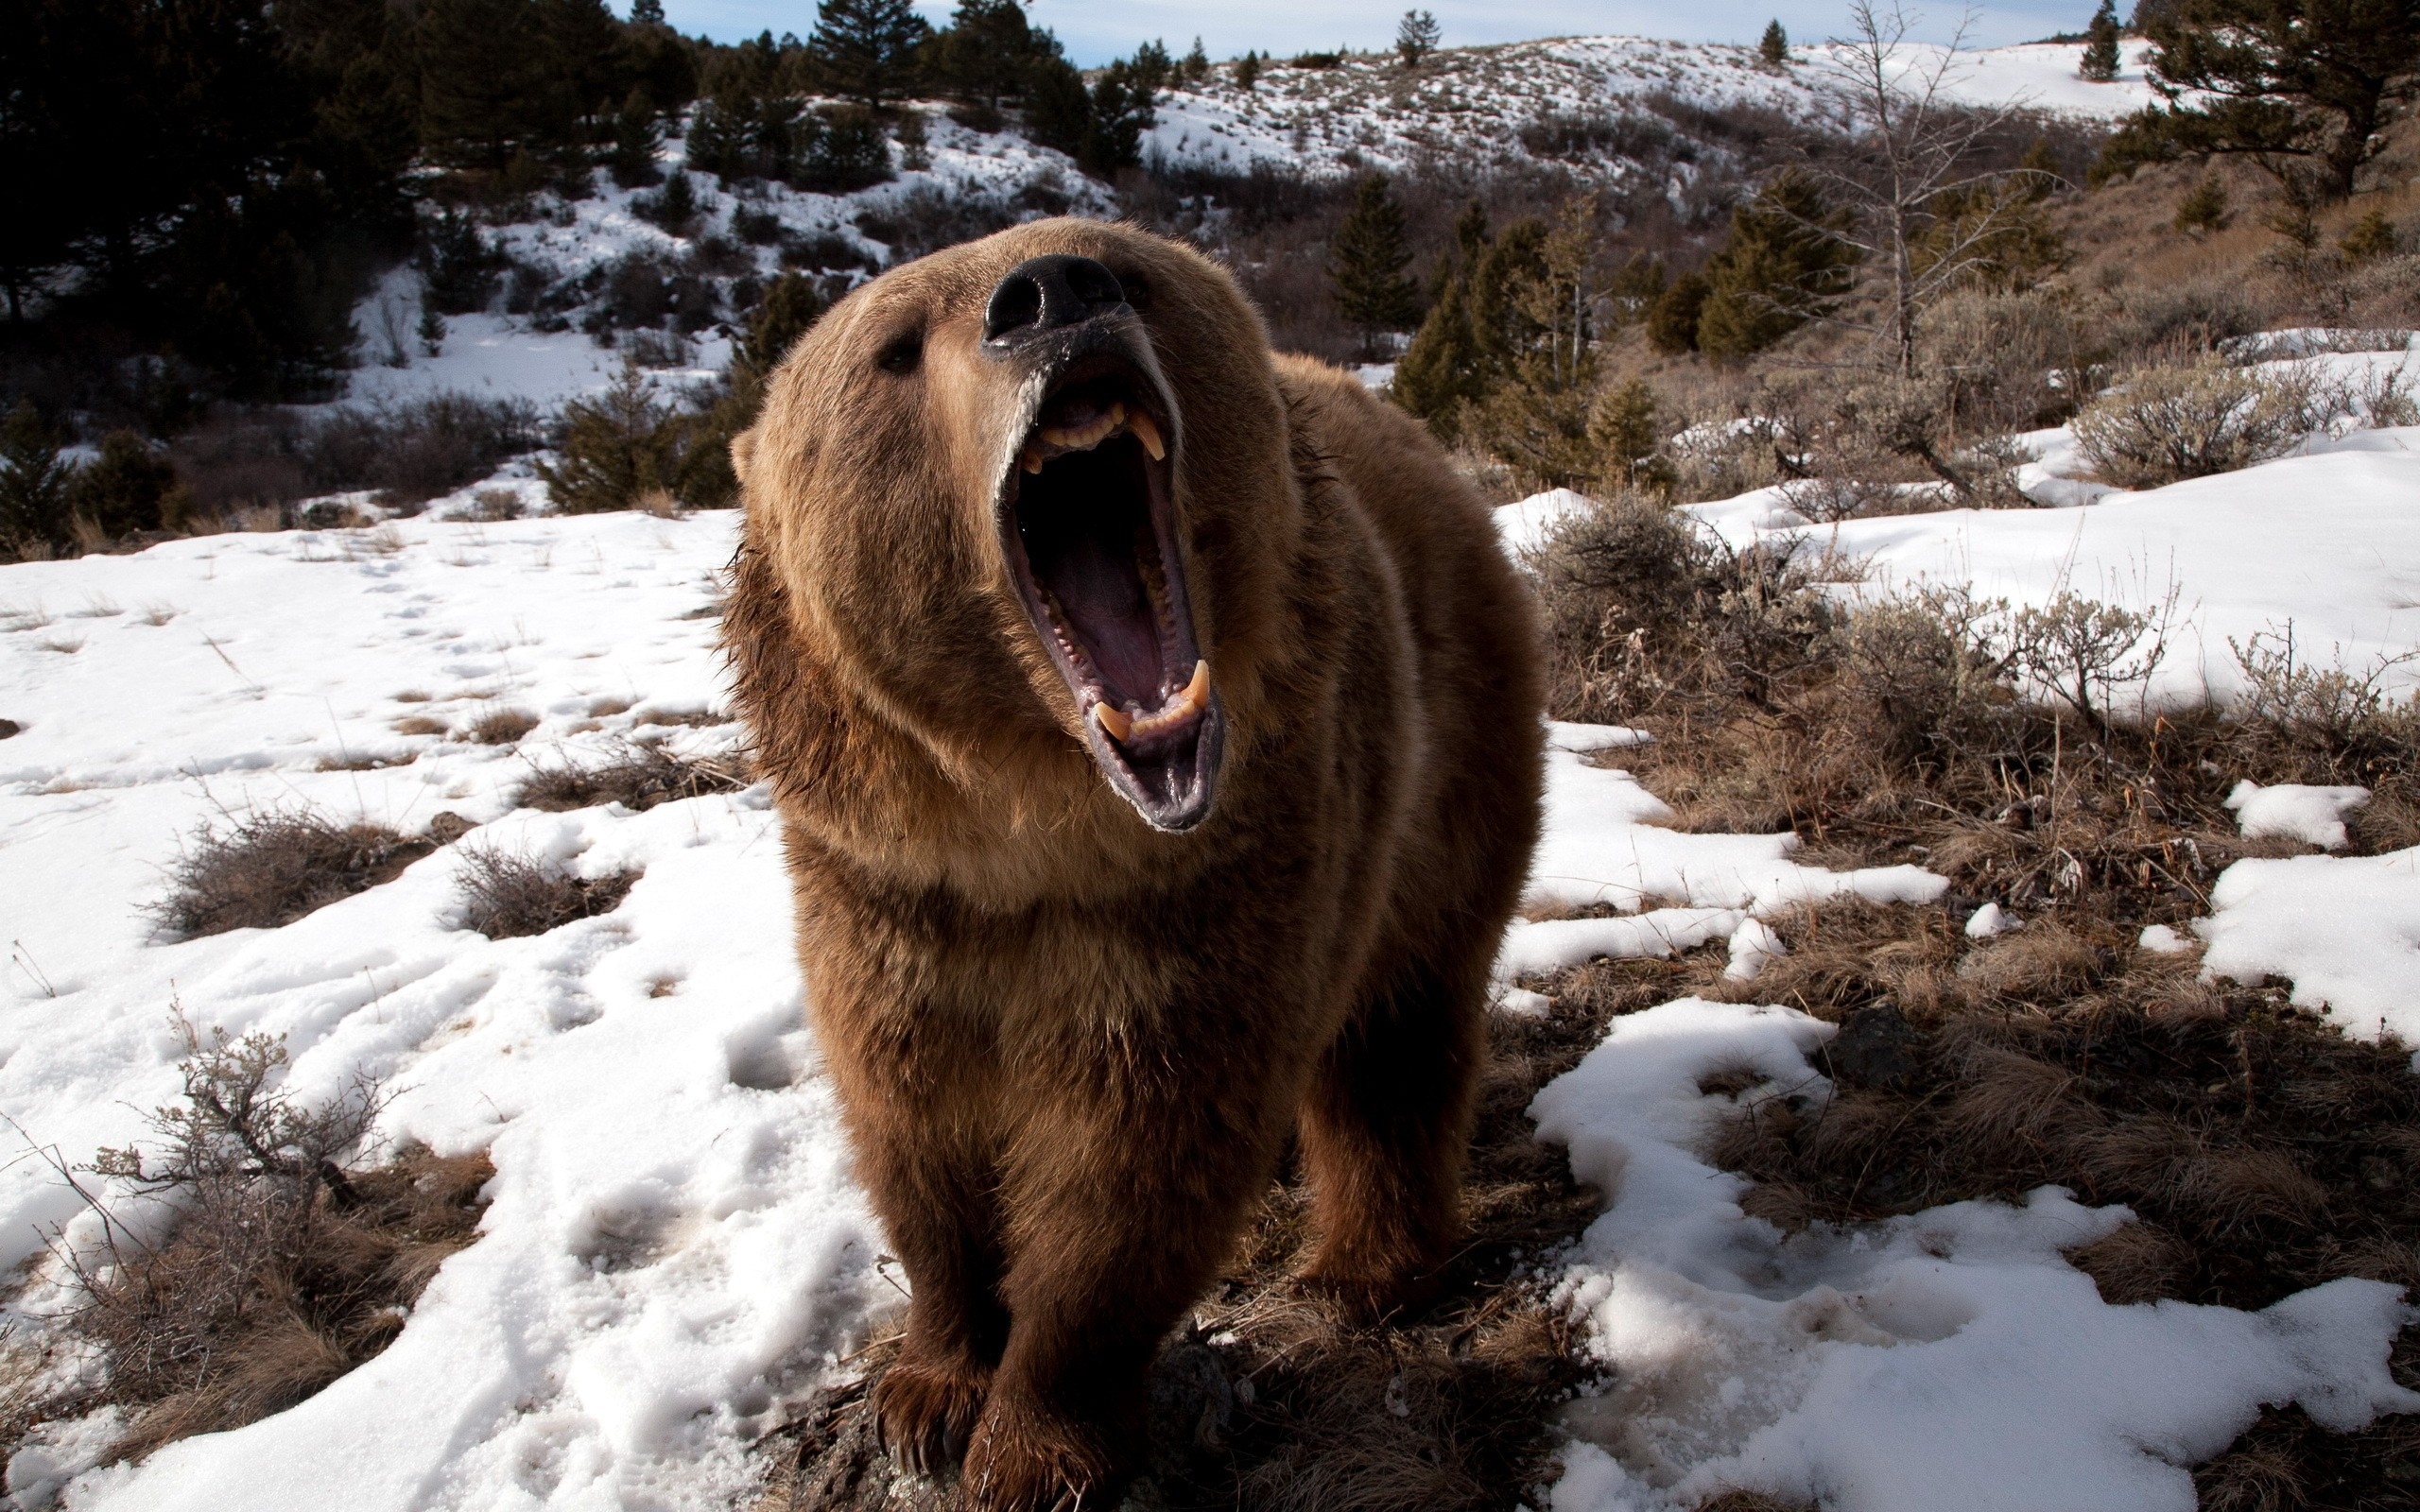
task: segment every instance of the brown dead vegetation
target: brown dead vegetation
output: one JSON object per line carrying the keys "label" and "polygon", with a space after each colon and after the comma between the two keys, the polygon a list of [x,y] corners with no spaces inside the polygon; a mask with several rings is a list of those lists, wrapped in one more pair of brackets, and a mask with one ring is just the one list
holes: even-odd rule
{"label": "brown dead vegetation", "polygon": [[529,855],[491,849],[465,849],[457,885],[460,926],[497,939],[541,935],[577,920],[612,912],[641,875],[635,869],[618,869],[595,878],[582,878],[564,868]]}
{"label": "brown dead vegetation", "polygon": [[168,868],[169,892],[149,910],[163,928],[182,938],[242,928],[274,928],[291,922],[325,905],[388,881],[434,848],[430,841],[364,820],[345,825],[310,811],[269,811],[229,820],[228,827],[207,826],[194,836],[186,852]]}
{"label": "brown dead vegetation", "polygon": [[[1868,1221],[1968,1198],[2015,1199],[2045,1183],[2134,1209],[2138,1221],[2071,1256],[2114,1304],[2172,1298],[2254,1309],[2337,1277],[2360,1275],[2420,1290],[2420,1096],[2406,1046],[2356,1043],[2268,984],[2203,983],[2197,956],[2141,948],[2141,930],[2206,915],[2215,876],[2235,858],[2309,849],[2240,837],[2222,801],[2237,780],[2363,784],[2375,797],[2350,822],[2352,852],[2374,853],[2420,842],[2420,713],[2380,692],[2379,671],[2308,666],[2280,635],[2237,649],[2252,691],[2241,706],[2128,715],[2121,663],[2156,633],[2136,626],[2101,683],[2059,696],[2019,697],[2028,659],[2008,617],[1953,596],[1897,600],[1849,612],[1814,598],[1815,565],[1746,561],[1678,539],[1642,504],[1618,504],[1564,530],[1535,563],[1553,609],[1559,714],[1643,725],[1657,741],[1616,755],[1697,830],[1795,832],[1807,857],[1837,868],[1918,862],[1952,881],[1943,904],[1920,908],[1834,902],[1772,920],[1790,951],[1750,983],[1726,981],[1720,949],[1670,961],[1597,961],[1537,983],[1563,1014],[1597,1021],[1687,994],[1789,1005],[1841,1026],[1824,1057],[1837,1095],[1812,1113],[1765,1100],[1741,1108],[1710,1154],[1757,1182],[1743,1206],[1785,1229]],[[2407,1507],[2420,1473],[2420,1421],[2391,1418],[2355,1435],[2320,1433],[2298,1411],[2273,1415],[2199,1475],[2204,1506],[2346,1508]],[[1962,926],[1988,901],[2014,915],[2014,932],[1974,939]],[[2407,1332],[2395,1358],[2401,1379],[2420,1382],[2420,1331]]]}
{"label": "brown dead vegetation", "polygon": [[666,802],[742,790],[752,782],[740,757],[679,756],[651,741],[627,741],[619,744],[606,762],[586,767],[562,765],[539,767],[515,794],[516,806],[549,811],[567,811],[616,802],[636,812]]}
{"label": "brown dead vegetation", "polygon": [[179,1213],[164,1233],[147,1240],[109,1218],[97,1248],[53,1244],[78,1302],[60,1320],[71,1334],[97,1351],[104,1369],[55,1395],[27,1397],[6,1428],[80,1415],[110,1404],[127,1410],[130,1423],[111,1457],[138,1458],[182,1436],[239,1427],[302,1401],[390,1344],[444,1258],[473,1242],[492,1166],[482,1154],[445,1158],[413,1146],[369,1169],[348,1167],[379,1104],[375,1087],[359,1083],[325,1108],[296,1105],[276,1085],[286,1058],[282,1042],[264,1035],[202,1037],[180,1017],[186,1043],[183,1102],[155,1110],[145,1144],[103,1152],[91,1170],[175,1202]]}

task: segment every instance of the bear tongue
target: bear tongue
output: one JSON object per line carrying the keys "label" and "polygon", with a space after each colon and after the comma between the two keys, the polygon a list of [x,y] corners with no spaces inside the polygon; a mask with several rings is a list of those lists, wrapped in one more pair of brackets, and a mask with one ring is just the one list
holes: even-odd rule
{"label": "bear tongue", "polygon": [[1110,700],[1155,703],[1162,678],[1159,634],[1147,593],[1131,556],[1118,553],[1098,538],[1086,537],[1071,543],[1048,572],[1050,591],[1103,680]]}

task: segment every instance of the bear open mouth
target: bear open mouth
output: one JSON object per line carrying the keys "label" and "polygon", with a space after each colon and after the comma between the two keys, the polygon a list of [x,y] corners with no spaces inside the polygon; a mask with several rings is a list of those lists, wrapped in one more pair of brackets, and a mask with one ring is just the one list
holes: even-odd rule
{"label": "bear open mouth", "polygon": [[1034,416],[1002,495],[1002,531],[1011,570],[1032,622],[1072,693],[1095,763],[1154,828],[1174,832],[1191,828],[1207,813],[1223,726],[1209,666],[1197,643],[1169,499],[1168,424],[1140,375],[1121,362],[1079,365],[1050,388]]}

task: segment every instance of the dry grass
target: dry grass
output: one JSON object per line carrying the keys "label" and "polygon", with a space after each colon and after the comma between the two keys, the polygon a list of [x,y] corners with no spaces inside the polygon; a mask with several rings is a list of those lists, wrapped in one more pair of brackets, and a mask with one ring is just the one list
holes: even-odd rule
{"label": "dry grass", "polygon": [[[1445,1295],[1426,1312],[1382,1328],[1354,1326],[1288,1280],[1307,1236],[1306,1193],[1294,1176],[1272,1186],[1232,1266],[1165,1349],[1153,1373],[1150,1449],[1145,1476],[1126,1504],[1187,1512],[1244,1507],[1299,1512],[1451,1512],[1537,1504],[1538,1486],[1552,1478],[1550,1409],[1581,1378],[1563,1317],[1549,1311],[1527,1267],[1577,1235],[1600,1209],[1595,1194],[1572,1183],[1562,1153],[1537,1144],[1524,1109],[1539,1086],[1574,1065],[1601,1036],[1604,1020],[1590,1006],[1542,1020],[1495,1019],[1465,1193],[1470,1240],[1453,1266]],[[949,1504],[946,1488],[898,1478],[874,1442],[864,1397],[895,1346],[885,1340],[865,1351],[862,1376],[813,1401],[768,1443],[772,1473],[758,1511],[854,1508],[936,1512]]]}
{"label": "dry grass", "polygon": [[195,834],[186,852],[168,868],[169,891],[149,911],[164,929],[182,938],[242,928],[275,928],[392,878],[433,848],[432,843],[366,820],[344,825],[311,811],[273,811],[233,819],[225,830],[210,825]]}
{"label": "dry grass", "polygon": [[624,742],[601,765],[579,767],[565,765],[540,768],[518,790],[513,800],[518,806],[549,811],[567,811],[615,802],[638,812],[660,803],[744,789],[751,782],[739,758],[679,757],[649,742]]}
{"label": "dry grass", "polygon": [[442,1260],[473,1241],[491,1166],[484,1154],[446,1158],[412,1147],[370,1169],[345,1168],[378,1105],[376,1089],[364,1083],[324,1108],[293,1105],[277,1086],[286,1057],[282,1042],[265,1036],[202,1038],[179,1018],[186,1041],[183,1102],[155,1110],[145,1145],[102,1152],[93,1172],[175,1199],[180,1216],[168,1233],[147,1244],[111,1220],[99,1256],[55,1248],[81,1297],[62,1322],[99,1354],[107,1369],[11,1416],[13,1429],[112,1404],[128,1410],[131,1420],[112,1457],[138,1458],[177,1438],[243,1426],[301,1401],[390,1344]]}
{"label": "dry grass", "polygon": [[[1951,879],[1944,903],[1920,909],[1836,902],[1772,920],[1791,951],[1750,983],[1727,982],[1719,948],[1673,961],[1597,961],[1538,983],[1562,1013],[1598,1021],[1685,994],[1789,1005],[1843,1026],[1825,1053],[1837,1097],[1806,1117],[1768,1105],[1728,1125],[1710,1154],[1758,1182],[1743,1205],[1782,1228],[1864,1222],[1972,1197],[2013,1199],[2048,1182],[2134,1210],[2140,1221],[2071,1257],[2116,1304],[2170,1297],[2252,1309],[2343,1275],[2420,1287],[2420,1087],[2404,1046],[2357,1044],[2270,987],[2201,982],[2196,959],[2138,949],[2141,928],[2205,916],[2215,876],[2237,857],[2305,849],[2240,838],[2222,800],[2237,780],[2361,784],[2376,796],[2352,825],[2352,851],[2372,854],[2420,840],[2420,712],[2381,693],[2384,669],[2313,669],[2269,643],[2239,648],[2253,694],[2239,710],[2187,709],[2136,721],[2109,715],[2125,702],[2104,689],[2087,712],[2017,697],[2014,651],[1981,629],[1982,608],[1953,600],[1902,603],[1829,621],[1772,600],[1747,605],[1775,635],[1739,631],[1743,583],[1703,547],[1678,552],[1629,506],[1568,533],[1539,562],[1555,632],[1557,715],[1642,724],[1657,742],[1615,755],[1698,831],[1794,831],[1807,859],[1837,868],[1915,862]],[[2325,1435],[2298,1412],[2273,1415],[2200,1474],[2205,1506],[2408,1507],[2420,1475],[2420,1422],[2392,1418],[2359,1435]],[[1980,941],[1962,927],[1985,901],[2014,911],[2022,927]],[[2395,1360],[2403,1380],[2420,1383],[2420,1331],[2407,1331]]]}
{"label": "dry grass", "polygon": [[465,729],[465,738],[475,744],[494,746],[514,744],[539,726],[540,719],[525,711],[499,707],[483,714]]}
{"label": "dry grass", "polygon": [[616,870],[596,878],[581,878],[564,868],[533,857],[494,850],[467,849],[457,883],[461,926],[497,939],[541,935],[576,920],[609,913],[618,905],[641,873],[631,869]]}

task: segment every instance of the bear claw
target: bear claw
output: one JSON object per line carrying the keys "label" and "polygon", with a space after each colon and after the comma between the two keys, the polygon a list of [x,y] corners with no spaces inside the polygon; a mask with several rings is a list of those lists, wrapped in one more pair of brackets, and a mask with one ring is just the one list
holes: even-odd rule
{"label": "bear claw", "polygon": [[984,1403],[988,1381],[973,1371],[902,1360],[891,1366],[873,1389],[873,1401],[878,1441],[903,1470],[929,1479],[939,1477],[962,1458]]}

